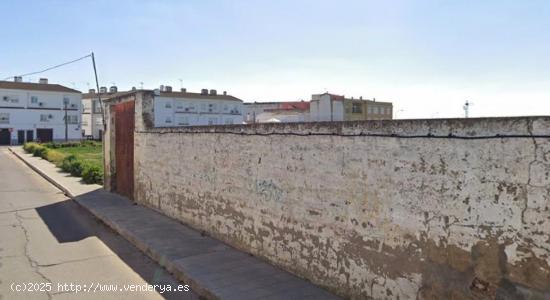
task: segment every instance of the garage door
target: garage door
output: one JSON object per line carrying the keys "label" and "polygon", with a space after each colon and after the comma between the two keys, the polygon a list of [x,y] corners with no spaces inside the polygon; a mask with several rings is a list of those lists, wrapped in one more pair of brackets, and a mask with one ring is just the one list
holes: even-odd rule
{"label": "garage door", "polygon": [[11,135],[9,129],[0,129],[0,145],[10,145]]}
{"label": "garage door", "polygon": [[37,133],[37,139],[42,143],[51,142],[53,139],[53,129],[36,129]]}

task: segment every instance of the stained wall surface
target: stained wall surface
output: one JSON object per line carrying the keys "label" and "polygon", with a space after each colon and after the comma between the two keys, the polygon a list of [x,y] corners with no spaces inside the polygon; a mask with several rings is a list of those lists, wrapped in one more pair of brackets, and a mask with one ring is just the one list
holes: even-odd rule
{"label": "stained wall surface", "polygon": [[[547,299],[550,294],[550,137],[550,117],[342,122],[338,123],[268,124],[178,128],[147,128],[150,103],[145,102],[139,108],[141,127],[135,134],[135,198],[138,203],[148,206],[275,264],[343,296],[358,299],[371,297],[377,299],[479,299],[499,297],[503,299]],[[496,134],[513,136],[495,138]]]}

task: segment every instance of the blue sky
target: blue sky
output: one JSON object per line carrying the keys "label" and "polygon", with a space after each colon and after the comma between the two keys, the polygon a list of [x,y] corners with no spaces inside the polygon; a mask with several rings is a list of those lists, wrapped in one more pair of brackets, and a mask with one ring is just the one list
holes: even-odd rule
{"label": "blue sky", "polygon": [[[197,91],[204,87],[224,90],[246,101],[286,101],[309,98],[312,93],[328,92],[394,102],[398,118],[458,117],[463,115],[462,106],[465,100],[473,101],[471,116],[550,115],[550,1],[491,1],[407,1],[403,0],[387,1],[298,1],[240,1],[14,1],[0,1],[4,28],[0,34],[3,43],[0,52],[0,78],[30,72],[82,56],[92,51],[96,53],[100,81],[104,86],[114,83],[124,90],[144,83],[144,88],[154,88],[163,83],[180,89],[180,79],[188,90]],[[43,74],[52,81],[83,90],[94,84],[91,66],[87,60]],[[34,81],[42,76],[36,75],[24,79]]]}

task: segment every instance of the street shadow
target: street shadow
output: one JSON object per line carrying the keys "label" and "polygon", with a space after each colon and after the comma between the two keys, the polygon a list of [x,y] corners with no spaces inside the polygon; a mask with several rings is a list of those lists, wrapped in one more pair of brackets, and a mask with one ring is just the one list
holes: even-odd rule
{"label": "street shadow", "polygon": [[[133,245],[97,219],[73,200],[66,200],[60,202],[36,208],[37,213],[47,226],[49,230],[59,243],[77,242],[90,237],[97,237],[136,273],[147,282],[152,285],[166,285],[170,284],[173,288],[182,283],[177,280],[162,267]],[[196,294],[191,291],[189,292],[166,292],[160,295],[165,299],[200,299]],[[84,195],[93,197],[102,191],[98,190]],[[125,284],[135,284],[129,282]]]}
{"label": "street shadow", "polygon": [[81,208],[77,207],[77,204],[70,200],[60,202],[49,205],[36,208],[37,213],[47,226],[50,231],[59,243],[74,242],[81,240],[94,235],[94,231],[90,229],[89,223],[85,216],[81,216]]}

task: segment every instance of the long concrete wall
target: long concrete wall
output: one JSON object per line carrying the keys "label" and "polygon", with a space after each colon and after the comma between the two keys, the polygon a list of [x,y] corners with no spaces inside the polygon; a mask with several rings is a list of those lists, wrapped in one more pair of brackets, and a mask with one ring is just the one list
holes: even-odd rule
{"label": "long concrete wall", "polygon": [[[151,128],[151,103],[144,99],[136,109],[135,160],[135,198],[138,203],[151,207],[239,248],[261,257],[346,297],[361,299],[371,297],[377,299],[495,299],[547,299],[550,295],[550,138],[528,136],[550,134],[550,117],[477,119],[349,122],[342,123],[275,124],[181,128]],[[481,138],[498,135],[517,135],[507,138]],[[479,139],[459,139],[455,136],[479,137]],[[387,136],[392,134],[419,137],[413,138]],[[384,136],[356,136],[361,134],[379,134]],[[421,137],[429,134],[441,137]]]}

